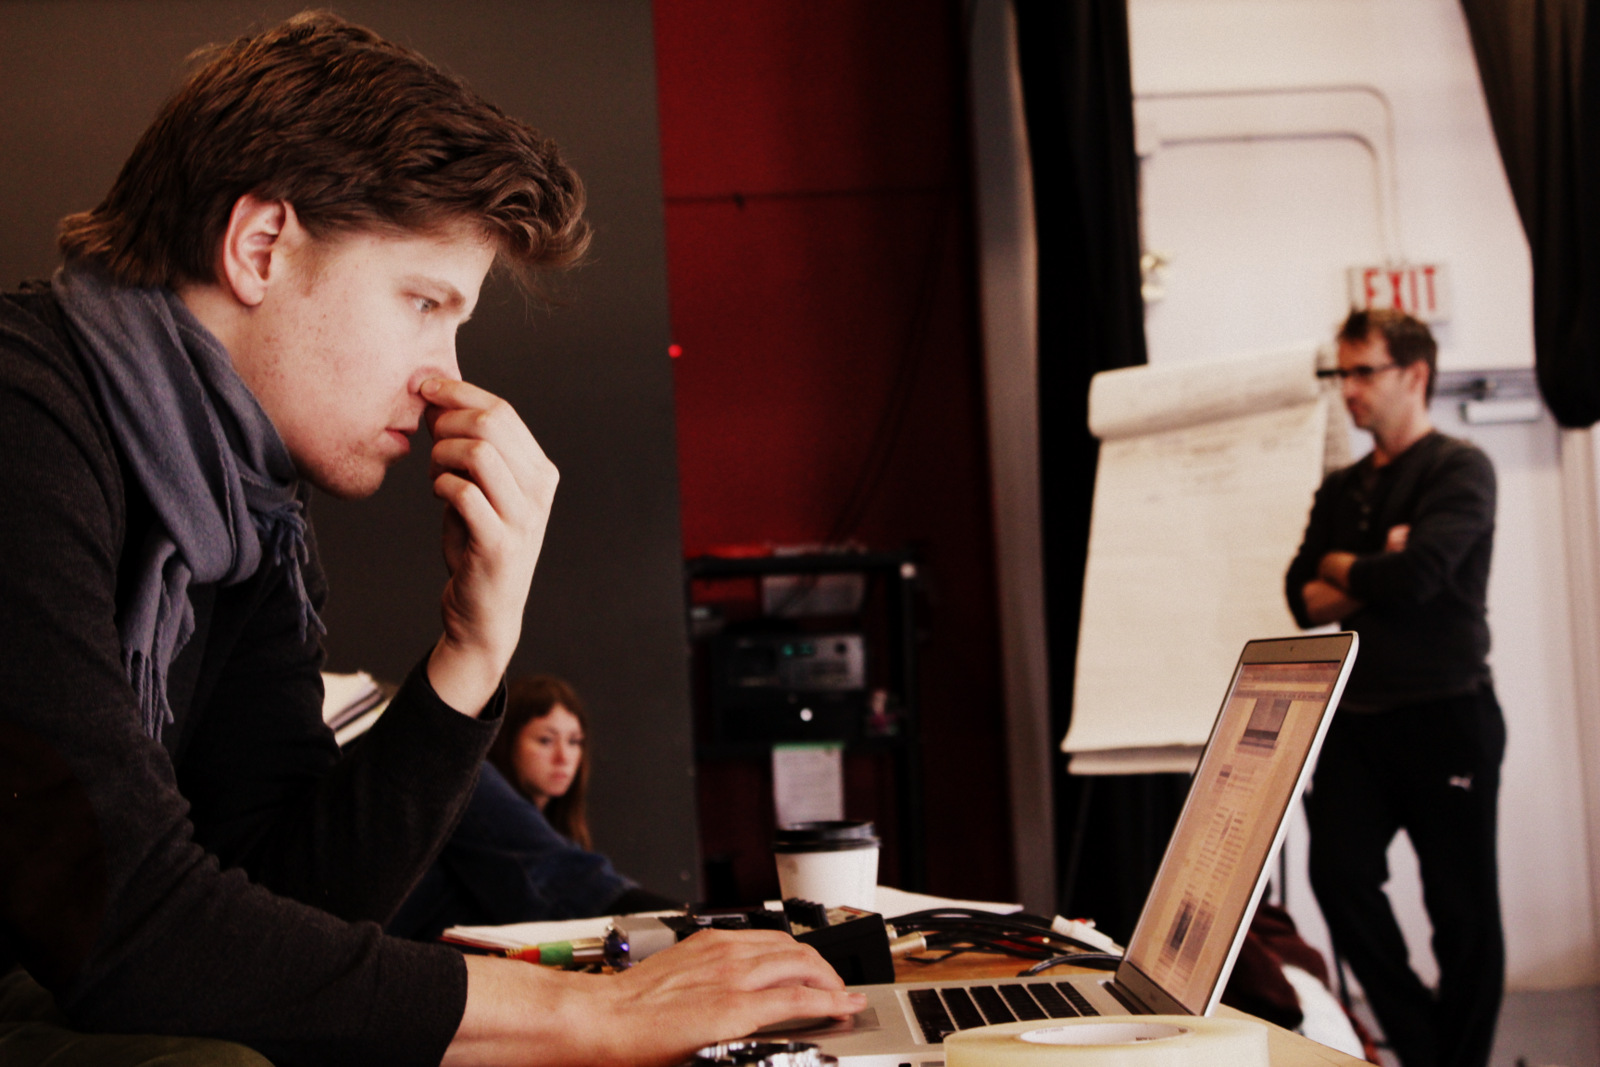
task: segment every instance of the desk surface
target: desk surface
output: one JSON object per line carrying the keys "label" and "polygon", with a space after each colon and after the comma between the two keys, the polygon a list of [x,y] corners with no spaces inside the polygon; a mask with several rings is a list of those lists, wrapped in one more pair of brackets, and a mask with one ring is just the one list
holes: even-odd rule
{"label": "desk surface", "polygon": [[[901,982],[1013,977],[1028,964],[1024,961],[997,954],[967,953],[942,962],[925,964],[906,959],[896,960],[896,978]],[[1367,1061],[1355,1058],[1270,1023],[1255,1019],[1267,1028],[1271,1067],[1363,1067]],[[1226,1006],[1218,1006],[1216,1016],[1247,1020],[1255,1018]],[[1078,969],[1063,967],[1051,973],[1073,973]]]}

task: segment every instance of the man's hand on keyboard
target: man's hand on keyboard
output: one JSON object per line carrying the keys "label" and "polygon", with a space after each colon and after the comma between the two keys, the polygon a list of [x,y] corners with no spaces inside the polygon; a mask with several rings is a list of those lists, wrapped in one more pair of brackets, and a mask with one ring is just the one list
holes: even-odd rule
{"label": "man's hand on keyboard", "polygon": [[700,1047],[737,1038],[786,1019],[823,1016],[846,1017],[865,1007],[865,996],[845,992],[842,981],[815,950],[778,931],[702,931],[616,975],[571,974],[490,957],[468,957],[468,1004],[461,1026],[444,1064],[609,1065],[669,1065],[681,1063]]}

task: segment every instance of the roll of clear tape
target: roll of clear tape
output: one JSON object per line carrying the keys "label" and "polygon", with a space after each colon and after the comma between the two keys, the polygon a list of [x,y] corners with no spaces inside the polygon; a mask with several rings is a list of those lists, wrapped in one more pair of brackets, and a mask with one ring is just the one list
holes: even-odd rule
{"label": "roll of clear tape", "polygon": [[1245,1020],[1181,1016],[1140,1016],[1117,1020],[1095,1018],[1001,1024],[952,1033],[943,1041],[947,1067],[1185,1067],[1268,1067],[1267,1028],[1262,1024]]}

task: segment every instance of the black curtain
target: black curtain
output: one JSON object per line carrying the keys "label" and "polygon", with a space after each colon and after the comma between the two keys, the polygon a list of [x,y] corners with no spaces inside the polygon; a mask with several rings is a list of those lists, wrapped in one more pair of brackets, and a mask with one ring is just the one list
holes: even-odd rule
{"label": "black curtain", "polygon": [[[1084,572],[1098,447],[1086,424],[1088,386],[1094,373],[1146,362],[1139,263],[1137,182],[1126,0],[1013,0],[1033,177],[1038,250],[1040,457],[1053,734],[1061,738],[1069,725]],[[1139,911],[1182,800],[1187,780],[1168,775],[1073,780],[1058,759],[1055,786],[1061,914],[1093,916],[1111,935],[1125,939]]]}
{"label": "black curtain", "polygon": [[1560,423],[1582,428],[1600,420],[1600,164],[1594,130],[1600,119],[1600,46],[1600,19],[1591,18],[1588,0],[1461,0],[1502,159],[1532,253],[1534,325],[1537,375],[1543,399]]}

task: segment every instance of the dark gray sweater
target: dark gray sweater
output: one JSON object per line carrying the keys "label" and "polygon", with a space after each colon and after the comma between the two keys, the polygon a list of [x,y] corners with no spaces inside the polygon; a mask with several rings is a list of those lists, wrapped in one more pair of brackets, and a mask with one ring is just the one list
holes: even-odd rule
{"label": "dark gray sweater", "polygon": [[[1435,432],[1419,440],[1383,468],[1373,468],[1371,455],[1328,476],[1317,491],[1302,546],[1286,574],[1286,594],[1297,623],[1309,627],[1302,590],[1329,551],[1350,551],[1358,556],[1349,574],[1349,594],[1364,606],[1341,623],[1361,635],[1361,648],[1341,703],[1341,710],[1369,713],[1468,692],[1489,681],[1486,594],[1495,523],[1496,483],[1490,459],[1473,444]],[[1388,530],[1403,523],[1411,527],[1405,550],[1384,552]]]}
{"label": "dark gray sweater", "polygon": [[[0,297],[0,495],[0,704],[0,973],[18,963],[52,992],[75,1026],[91,1031],[204,1035],[248,1043],[278,1064],[436,1064],[462,1018],[466,992],[465,964],[453,949],[387,938],[380,931],[453,827],[497,724],[499,701],[481,721],[456,714],[434,694],[419,666],[356,754],[343,759],[321,718],[320,644],[300,634],[298,603],[282,572],[265,569],[239,585],[193,589],[198,631],[169,673],[174,720],[159,743],[143,734],[115,623],[119,577],[152,522],[149,504],[125,472],[53,298],[31,289]],[[319,608],[327,592],[313,544],[305,582]]]}

